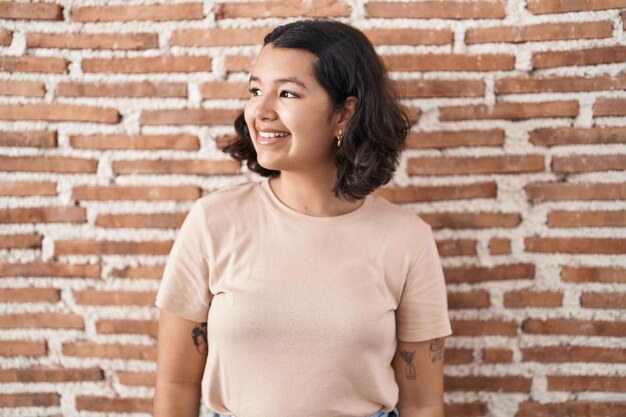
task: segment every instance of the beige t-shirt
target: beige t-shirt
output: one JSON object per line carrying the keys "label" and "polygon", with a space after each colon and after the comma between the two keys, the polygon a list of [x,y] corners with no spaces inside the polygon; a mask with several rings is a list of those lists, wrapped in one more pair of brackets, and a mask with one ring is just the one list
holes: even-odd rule
{"label": "beige t-shirt", "polygon": [[421,341],[451,335],[444,278],[431,228],[412,212],[370,193],[359,208],[347,214],[331,217],[310,216],[292,209],[276,198],[265,178],[260,181],[229,186],[215,191],[197,201],[184,221],[168,259],[156,301],[158,307],[195,322],[207,322],[208,354],[202,385],[202,397],[210,410],[239,417],[363,417],[375,412],[392,410],[398,402],[398,388],[391,363],[398,340]]}

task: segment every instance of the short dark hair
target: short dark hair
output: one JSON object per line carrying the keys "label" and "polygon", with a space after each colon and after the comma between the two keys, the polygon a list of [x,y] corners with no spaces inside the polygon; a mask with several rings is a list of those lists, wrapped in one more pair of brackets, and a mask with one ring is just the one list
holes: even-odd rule
{"label": "short dark hair", "polygon": [[[405,148],[407,135],[411,127],[411,122],[406,111],[396,98],[384,65],[371,43],[360,30],[338,21],[320,18],[301,20],[279,26],[264,37],[264,46],[271,43],[274,47],[300,49],[312,52],[317,58],[314,63],[314,73],[317,80],[329,94],[336,109],[343,105],[349,96],[355,96],[357,100],[355,111],[346,128],[335,161],[337,168],[337,180],[333,189],[334,194],[350,201],[361,199],[379,187],[390,181],[399,162],[400,154]],[[263,176],[278,176],[280,171],[267,169],[259,165],[243,112],[233,123],[239,138],[222,149],[238,161],[246,161],[249,169]]]}

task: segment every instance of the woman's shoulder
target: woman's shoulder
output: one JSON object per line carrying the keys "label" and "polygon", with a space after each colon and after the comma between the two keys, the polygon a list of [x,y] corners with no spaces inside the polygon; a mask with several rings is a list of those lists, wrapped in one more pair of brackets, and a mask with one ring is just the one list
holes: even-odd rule
{"label": "woman's shoulder", "polygon": [[196,201],[196,205],[200,205],[205,214],[214,216],[219,213],[224,214],[239,214],[248,207],[256,205],[255,199],[257,198],[256,187],[258,187],[258,183],[253,181],[247,181],[238,183],[230,184],[216,188]]}
{"label": "woman's shoulder", "polygon": [[417,230],[426,233],[431,233],[431,226],[419,216],[410,206],[397,204],[384,197],[381,194],[375,193],[371,195],[376,201],[375,205],[377,214],[380,219],[385,221],[388,226],[405,230],[413,233]]}

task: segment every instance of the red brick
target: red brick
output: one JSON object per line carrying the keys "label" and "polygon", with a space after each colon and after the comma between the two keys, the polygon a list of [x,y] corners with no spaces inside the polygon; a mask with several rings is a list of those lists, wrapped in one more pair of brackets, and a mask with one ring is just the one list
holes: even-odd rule
{"label": "red brick", "polygon": [[8,1],[6,2],[0,2],[0,18],[3,19],[36,20],[63,20],[62,7],[58,4],[39,2],[24,3],[22,2]]}
{"label": "red brick", "polygon": [[560,183],[556,182],[552,183],[546,182],[544,183],[534,183],[528,184],[525,188],[528,198],[534,202],[553,201],[580,200],[609,200],[609,201],[626,199],[626,183]]}
{"label": "red brick", "polygon": [[279,18],[307,16],[308,17],[350,17],[351,7],[347,4],[340,0],[310,0],[308,1],[294,1],[290,2],[272,1],[263,1],[228,3],[217,3],[213,8],[216,21],[217,20],[236,18],[268,18],[272,17]]}
{"label": "red brick", "polygon": [[575,211],[555,210],[548,213],[548,220],[547,222],[550,227],[597,227],[626,226],[626,211]]}
{"label": "red brick", "polygon": [[613,401],[609,402],[589,401],[581,401],[569,400],[569,401],[554,403],[546,403],[520,402],[516,417],[622,417],[626,411],[626,402],[621,402]]}
{"label": "red brick", "polygon": [[10,46],[10,45],[12,41],[12,32],[8,30],[0,28],[0,46]]}
{"label": "red brick", "polygon": [[586,292],[585,292],[581,296],[580,302],[582,307],[586,308],[609,309],[626,309],[626,293],[623,292],[619,293]]}
{"label": "red brick", "polygon": [[23,313],[21,314],[8,314],[0,315],[0,328],[37,328],[60,329],[84,329],[83,319],[79,315],[66,313]]}
{"label": "red brick", "polygon": [[35,367],[24,369],[6,369],[0,370],[0,382],[7,383],[18,383],[52,382],[56,383],[71,382],[98,381],[104,380],[104,374],[102,370],[98,368],[76,369]]}
{"label": "red brick", "polygon": [[68,73],[68,61],[62,58],[33,56],[0,56],[0,72],[19,73],[60,73],[64,74]]}
{"label": "red brick", "polygon": [[533,68],[549,68],[567,66],[576,66],[593,65],[611,63],[619,63],[626,60],[626,46],[608,46],[606,47],[599,47],[580,50],[557,51],[541,52],[534,52],[532,56],[532,64]]}
{"label": "red brick", "polygon": [[537,103],[519,103],[499,102],[493,105],[480,104],[476,105],[449,106],[439,108],[439,120],[444,121],[483,119],[492,120],[496,119],[519,120],[537,118],[568,117],[577,117],[579,110],[578,101],[574,100],[568,101],[557,101]]}
{"label": "red brick", "polygon": [[404,98],[418,98],[441,97],[482,97],[485,93],[485,86],[484,81],[480,80],[394,80],[393,86],[397,95]]}
{"label": "red brick", "polygon": [[164,268],[164,265],[157,265],[153,266],[141,265],[143,266],[131,267],[131,266],[121,269],[116,269],[112,271],[112,276],[120,278],[139,279],[160,279],[162,276]]}
{"label": "red brick", "polygon": [[0,302],[19,303],[52,303],[60,301],[60,290],[55,288],[3,288],[0,294]]}
{"label": "red brick", "polygon": [[98,162],[97,160],[57,156],[47,156],[43,157],[35,156],[22,156],[18,157],[0,156],[0,171],[46,172],[71,173],[96,173]]}
{"label": "red brick", "polygon": [[[137,334],[148,335],[156,338],[158,334],[158,320],[125,320],[103,319],[96,322],[96,331],[100,334]],[[154,304],[154,296],[151,301],[150,305]]]}
{"label": "red brick", "polygon": [[485,212],[477,213],[455,212],[438,212],[436,213],[421,213],[420,216],[423,220],[430,224],[433,229],[448,228],[456,229],[475,228],[482,228],[499,227],[506,228],[515,227],[519,225],[521,221],[521,216],[517,213],[493,213]]}
{"label": "red brick", "polygon": [[503,300],[504,307],[510,308],[533,307],[558,307],[562,306],[563,294],[557,291],[544,291],[522,290],[515,291],[509,291],[504,293]]}
{"label": "red brick", "polygon": [[56,183],[47,181],[8,181],[6,182],[0,181],[0,195],[5,196],[16,196],[14,197],[35,195],[44,196],[53,196],[57,194]]}
{"label": "red brick", "polygon": [[554,156],[552,162],[552,171],[559,173],[570,173],[614,170],[618,171],[626,169],[626,154],[621,154],[598,155],[582,155],[560,156]]}
{"label": "red brick", "polygon": [[544,155],[505,155],[503,156],[464,157],[454,157],[450,156],[440,157],[419,157],[409,158],[407,162],[407,173],[410,175],[444,175],[477,174],[498,173],[503,174],[507,173],[536,172],[544,171],[545,168]]}
{"label": "red brick", "polygon": [[152,413],[152,398],[122,398],[118,397],[114,398],[79,395],[76,398],[76,409],[80,411],[108,412],[113,413]]}
{"label": "red brick", "polygon": [[476,401],[471,403],[462,403],[444,404],[444,413],[446,417],[483,417],[487,416],[487,404],[480,402]]}
{"label": "red brick", "polygon": [[474,309],[487,308],[491,306],[489,292],[482,290],[480,291],[464,292],[452,293],[448,293],[448,304],[450,309]]}
{"label": "red brick", "polygon": [[173,31],[170,43],[173,46],[185,46],[189,47],[196,46],[228,46],[251,45],[261,45],[266,34],[273,30],[275,26],[269,26],[257,28],[213,28],[191,29],[179,29]]}
{"label": "red brick", "polygon": [[156,348],[153,346],[138,345],[120,344],[100,344],[92,342],[74,342],[72,343],[64,343],[62,346],[62,353],[67,356],[90,357],[96,357],[114,359],[131,359],[152,361],[156,360]]}
{"label": "red brick", "polygon": [[376,190],[374,194],[397,204],[426,201],[455,200],[475,198],[492,198],[496,196],[496,183],[493,181],[469,184],[455,185],[416,186],[396,187],[383,187]]}
{"label": "red brick", "polygon": [[68,255],[167,255],[171,249],[173,241],[101,241],[79,240],[59,240],[55,242],[55,255],[59,256]]}
{"label": "red brick", "polygon": [[521,279],[533,279],[535,272],[535,268],[533,264],[521,264],[512,264],[500,265],[493,267],[467,266],[459,267],[448,267],[444,268],[444,274],[447,283],[476,283],[488,281],[516,280]]}
{"label": "red brick", "polygon": [[117,373],[120,384],[124,385],[135,386],[142,386],[153,387],[156,381],[156,377],[155,373],[151,372],[136,372],[118,371]]}
{"label": "red brick", "polygon": [[172,200],[177,201],[194,200],[200,197],[201,191],[199,187],[190,185],[186,186],[182,185],[178,186],[133,186],[113,185],[111,186],[78,186],[73,188],[72,197],[75,200],[97,200],[101,201],[118,200],[137,200],[160,201]]}
{"label": "red brick", "polygon": [[59,223],[64,222],[79,223],[83,223],[87,221],[86,214],[86,209],[81,207],[21,207],[23,208],[4,209],[0,209],[0,223]]}
{"label": "red brick", "polygon": [[0,394],[0,407],[47,407],[60,406],[60,395],[56,393],[14,393],[12,394]]}
{"label": "red brick", "polygon": [[579,346],[567,344],[568,345],[541,346],[525,348],[521,348],[522,360],[526,362],[557,363],[572,362],[599,363],[622,363],[626,361],[626,350],[618,348]]}
{"label": "red brick", "polygon": [[484,348],[482,352],[482,359],[483,363],[511,363],[513,358],[513,353],[510,349],[504,348]]}
{"label": "red brick", "polygon": [[236,174],[240,172],[241,164],[239,161],[229,160],[213,160],[213,161],[201,159],[195,160],[185,160],[177,159],[175,160],[118,160],[112,162],[112,166],[113,172],[121,174],[178,174],[201,175],[219,175]]}
{"label": "red brick", "polygon": [[604,38],[610,38],[612,35],[612,21],[596,21],[579,23],[571,22],[549,23],[520,26],[499,26],[479,28],[471,28],[467,30],[464,43],[469,44],[504,42],[516,43],[536,41],[570,40]]}
{"label": "red brick", "polygon": [[38,234],[2,234],[2,239],[0,239],[0,249],[40,249],[42,246],[43,236]]}
{"label": "red brick", "polygon": [[454,131],[426,131],[410,132],[407,138],[407,148],[412,149],[435,148],[440,149],[464,146],[468,147],[479,146],[496,146],[501,147],[504,143],[504,131],[501,129],[493,129],[489,130],[476,130]]}
{"label": "red brick", "polygon": [[109,34],[105,33],[63,33],[31,32],[26,35],[26,43],[28,48],[48,48],[71,49],[119,50],[141,50],[158,48],[158,34],[154,33],[126,33],[122,34],[118,33]]}
{"label": "red brick", "polygon": [[162,98],[166,97],[187,98],[187,88],[186,84],[177,82],[163,82],[139,81],[137,82],[115,83],[86,83],[62,82],[58,84],[56,91],[56,96],[75,97],[147,97]]}
{"label": "red brick", "polygon": [[153,306],[157,292],[151,291],[112,291],[90,290],[85,290],[81,291],[74,291],[74,297],[77,305],[90,305],[107,306],[116,305],[125,306],[130,305]]}
{"label": "red brick", "polygon": [[531,131],[529,135],[529,141],[533,144],[539,146],[551,146],[581,144],[601,144],[626,143],[626,127],[605,127],[603,128],[592,128],[588,129],[574,128],[542,128]]}
{"label": "red brick", "polygon": [[100,278],[101,270],[100,265],[73,265],[53,262],[49,263],[37,262],[31,263],[0,263],[0,277],[41,277],[64,278]]}
{"label": "red brick", "polygon": [[460,20],[469,19],[480,19],[501,18],[505,18],[505,11],[503,2],[499,1],[474,1],[470,2],[450,1],[399,2],[379,1],[366,2],[365,11],[367,17],[384,18],[443,19],[456,19]]}
{"label": "red brick", "polygon": [[583,267],[563,266],[561,273],[561,280],[567,282],[579,282],[583,283],[588,282],[593,282],[610,283],[614,282],[621,283],[626,283],[626,269],[622,268],[600,267]]}
{"label": "red brick", "polygon": [[[607,116],[626,116],[626,99],[612,98],[598,98],[594,104],[593,110],[594,116],[598,117]],[[622,137],[622,143],[624,140]]]}
{"label": "red brick", "polygon": [[484,336],[488,335],[505,336],[517,336],[517,325],[514,321],[494,320],[451,320],[452,332],[455,336]]}
{"label": "red brick", "polygon": [[211,58],[207,56],[158,56],[160,57],[104,58],[84,58],[82,61],[82,70],[86,73],[125,73],[129,74],[138,73],[162,73],[179,72],[183,73],[200,72],[210,72],[212,64]]}
{"label": "red brick", "polygon": [[140,119],[140,125],[200,125],[204,126],[209,125],[232,125],[237,117],[243,112],[239,109],[166,109],[162,110],[143,110]]}
{"label": "red brick", "polygon": [[114,124],[119,122],[121,117],[117,110],[113,108],[104,108],[79,105],[38,103],[35,104],[0,105],[0,120],[22,120],[45,121],[62,122],[67,121],[88,122]]}
{"label": "red brick", "polygon": [[445,355],[445,361],[446,365],[451,364],[453,365],[458,364],[471,364],[473,361],[473,350],[465,348],[450,348],[446,347],[444,355]]}
{"label": "red brick", "polygon": [[46,341],[42,340],[33,341],[21,340],[0,340],[0,356],[42,356],[47,354],[47,348]]}
{"label": "red brick", "polygon": [[626,7],[626,0],[560,0],[528,0],[527,7],[528,11],[534,14],[560,13],[567,12],[587,11]]}
{"label": "red brick", "polygon": [[580,253],[617,254],[626,253],[626,239],[598,238],[580,238],[566,237],[560,238],[556,237],[552,238],[544,237],[529,237],[524,240],[525,251],[529,252],[546,253]]}
{"label": "red brick", "polygon": [[237,55],[233,56],[228,54],[225,58],[225,66],[227,73],[236,72],[250,72],[254,58],[250,56],[245,56]]}
{"label": "red brick", "polygon": [[626,392],[626,378],[615,376],[585,376],[579,375],[573,376],[547,375],[548,391],[560,391],[577,392],[586,391],[621,392]]}
{"label": "red brick", "polygon": [[507,392],[521,392],[525,393],[530,392],[532,379],[528,378],[512,376],[464,376],[460,377],[444,376],[444,384],[447,391],[484,391]]}
{"label": "red brick", "polygon": [[202,84],[201,89],[202,98],[207,99],[246,99],[250,97],[250,93],[248,91],[248,82],[213,81]]}
{"label": "red brick", "polygon": [[362,29],[363,32],[374,45],[451,45],[454,39],[454,32],[449,29],[399,29]]}
{"label": "red brick", "polygon": [[[560,76],[546,77],[509,77],[496,80],[495,87],[496,94],[532,93],[545,92],[580,92],[610,90],[622,90],[626,88],[626,74],[619,74],[615,76],[605,75],[594,77],[586,77],[576,76],[564,77]],[[558,130],[564,129],[566,128],[559,128]]]}
{"label": "red brick", "polygon": [[[45,85],[43,82],[31,81],[5,80],[0,80],[0,95],[30,97],[39,98],[43,98],[45,94]],[[4,139],[4,131],[0,135],[0,144]]]}
{"label": "red brick", "polygon": [[476,255],[476,240],[472,239],[456,239],[454,240],[440,240],[436,242],[439,255],[442,256],[463,256]]}
{"label": "red brick", "polygon": [[71,20],[78,22],[103,22],[120,21],[124,22],[133,21],[164,21],[187,20],[199,20],[205,18],[202,8],[202,3],[194,2],[188,3],[172,4],[134,5],[125,5],[102,7],[77,7],[72,9]]}
{"label": "red brick", "polygon": [[13,147],[26,147],[49,148],[53,148],[57,146],[57,136],[55,131],[0,131],[0,146]]}
{"label": "red brick", "polygon": [[513,70],[515,58],[513,55],[495,54],[467,55],[459,54],[399,54],[395,55],[386,55],[382,56],[383,61],[389,71],[502,71]]}
{"label": "red brick", "polygon": [[189,134],[181,134],[177,135],[90,135],[86,136],[80,135],[70,136],[70,143],[73,148],[82,149],[107,149],[118,150],[125,149],[148,150],[198,150],[200,146],[197,136]]}
{"label": "red brick", "polygon": [[178,229],[182,224],[187,213],[160,213],[138,214],[127,213],[125,214],[99,214],[96,220],[96,227],[113,228],[169,228]]}
{"label": "red brick", "polygon": [[490,254],[494,255],[501,254],[507,254],[511,253],[511,240],[504,238],[491,238],[489,241],[488,246]]}
{"label": "red brick", "polygon": [[578,335],[610,337],[624,337],[626,334],[626,322],[614,321],[598,321],[586,320],[564,319],[550,319],[546,320],[534,319],[526,319],[522,324],[523,333],[536,334]]}

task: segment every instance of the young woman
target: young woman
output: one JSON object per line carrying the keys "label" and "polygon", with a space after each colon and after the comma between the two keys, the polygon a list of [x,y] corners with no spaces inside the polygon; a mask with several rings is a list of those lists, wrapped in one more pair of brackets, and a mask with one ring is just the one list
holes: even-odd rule
{"label": "young woman", "polygon": [[155,304],[160,308],[157,372],[154,417],[197,416],[200,396],[215,416],[256,417],[443,417],[443,365],[444,337],[451,334],[444,279],[431,228],[414,213],[371,193],[392,179],[411,123],[393,95],[384,65],[362,31],[333,20],[303,20],[281,26],[268,33],[250,75],[250,97],[241,116],[234,122],[239,139],[224,150],[264,178],[260,181],[224,187],[198,200],[183,223],[168,260]]}

